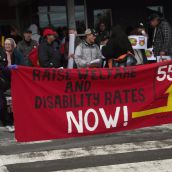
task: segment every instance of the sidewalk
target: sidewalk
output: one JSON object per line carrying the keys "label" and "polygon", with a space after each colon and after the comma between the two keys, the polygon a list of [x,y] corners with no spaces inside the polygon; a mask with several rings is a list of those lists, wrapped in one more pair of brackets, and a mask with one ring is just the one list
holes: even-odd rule
{"label": "sidewalk", "polygon": [[14,134],[7,131],[4,127],[0,126],[0,171],[11,172],[35,172],[39,171],[44,172],[51,171],[63,171],[65,170],[77,172],[84,171],[92,171],[93,167],[97,171],[113,171],[117,169],[118,172],[122,168],[126,169],[127,172],[136,172],[132,170],[136,166],[136,171],[143,172],[139,171],[140,167],[144,169],[145,166],[149,166],[150,169],[156,169],[152,171],[159,171],[161,168],[161,172],[169,172],[165,165],[172,162],[171,156],[172,152],[172,124],[159,126],[117,133],[75,138],[68,139],[52,140],[40,142],[18,143],[15,141]]}
{"label": "sidewalk", "polygon": [[14,135],[14,133],[11,133],[7,130],[9,129],[7,129],[3,126],[2,125],[1,121],[0,124],[0,146],[7,146],[13,144],[17,143],[16,142]]}

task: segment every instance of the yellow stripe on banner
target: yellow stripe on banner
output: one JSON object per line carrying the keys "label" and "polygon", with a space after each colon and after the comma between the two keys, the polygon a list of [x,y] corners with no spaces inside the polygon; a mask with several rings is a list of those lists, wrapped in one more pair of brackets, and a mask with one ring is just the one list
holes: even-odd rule
{"label": "yellow stripe on banner", "polygon": [[170,85],[170,86],[165,93],[165,94],[169,94],[167,104],[167,106],[161,107],[156,108],[148,110],[137,112],[133,112],[132,114],[132,118],[138,118],[151,115],[156,114],[168,112],[172,112],[172,85]]}

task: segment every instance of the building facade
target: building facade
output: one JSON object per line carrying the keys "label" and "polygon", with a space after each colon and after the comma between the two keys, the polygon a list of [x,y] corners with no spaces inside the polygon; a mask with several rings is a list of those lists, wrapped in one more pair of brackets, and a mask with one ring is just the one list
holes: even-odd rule
{"label": "building facade", "polygon": [[[171,8],[172,2],[169,0],[144,0],[136,1],[138,0],[124,1],[117,1],[119,2],[109,0],[105,1],[101,0],[74,0],[74,4],[76,26],[81,34],[86,27],[95,27],[100,20],[104,20],[108,21],[107,25],[110,26],[117,23],[121,25],[125,28],[129,26],[136,25],[140,22],[146,24],[148,15],[154,11],[152,10],[159,11],[164,14],[167,19],[172,23],[172,19]],[[7,29],[9,25],[16,25],[21,31],[33,23],[37,24],[41,29],[47,26],[51,26],[55,28],[67,26],[69,22],[67,15],[67,7],[67,1],[71,1],[69,0],[10,0],[6,1],[4,0],[0,2],[0,30],[1,34],[7,34]]]}

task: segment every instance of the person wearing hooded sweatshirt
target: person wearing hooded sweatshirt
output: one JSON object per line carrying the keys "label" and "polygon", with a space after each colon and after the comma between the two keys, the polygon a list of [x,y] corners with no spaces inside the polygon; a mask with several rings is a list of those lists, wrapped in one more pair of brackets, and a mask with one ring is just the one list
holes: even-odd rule
{"label": "person wearing hooded sweatshirt", "polygon": [[7,103],[5,95],[5,91],[9,89],[10,87],[10,78],[11,78],[10,74],[10,70],[7,68],[6,68],[8,63],[7,58],[7,56],[4,49],[1,46],[0,49],[0,119],[4,127],[5,126],[8,130],[10,132],[14,132],[13,120],[10,114],[8,113],[7,108]]}
{"label": "person wearing hooded sweatshirt", "polygon": [[38,43],[36,41],[32,40],[32,31],[31,31],[27,29],[27,31],[26,29],[24,33],[24,37],[23,41],[19,42],[17,46],[17,49],[22,53],[24,57],[25,63],[27,66],[27,62],[29,66],[28,59],[30,57],[28,57],[31,51],[38,46]]}
{"label": "person wearing hooded sweatshirt", "polygon": [[40,40],[40,36],[41,37],[38,30],[38,26],[35,24],[31,24],[29,28],[29,29],[32,33],[32,37],[31,35],[32,40],[36,41],[39,45]]}

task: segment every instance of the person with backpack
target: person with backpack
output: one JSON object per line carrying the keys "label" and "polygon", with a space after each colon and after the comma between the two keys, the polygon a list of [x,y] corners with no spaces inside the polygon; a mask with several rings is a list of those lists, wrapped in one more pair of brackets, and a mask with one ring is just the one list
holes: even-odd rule
{"label": "person with backpack", "polygon": [[41,42],[38,48],[38,58],[40,67],[47,68],[58,68],[63,66],[62,62],[62,58],[60,52],[60,47],[57,41],[56,42],[56,37],[57,33],[51,29],[47,28],[43,31],[43,35],[45,39]]}

